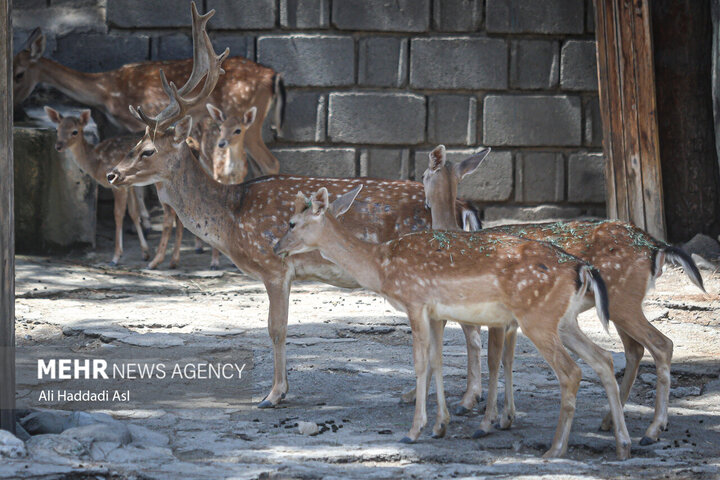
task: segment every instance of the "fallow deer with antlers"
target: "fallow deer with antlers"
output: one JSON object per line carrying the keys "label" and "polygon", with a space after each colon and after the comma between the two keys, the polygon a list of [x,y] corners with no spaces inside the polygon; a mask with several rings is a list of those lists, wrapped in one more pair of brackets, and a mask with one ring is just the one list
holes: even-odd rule
{"label": "fallow deer with antlers", "polygon": [[416,375],[416,406],[412,427],[403,441],[409,443],[416,441],[427,421],[426,404],[427,388],[431,375],[435,376],[438,412],[433,431],[435,438],[444,436],[449,420],[444,394],[442,371],[442,333],[445,319],[476,326],[506,327],[517,322],[525,335],[533,342],[558,378],[561,390],[560,416],[554,439],[545,457],[558,457],[566,452],[581,374],[581,370],[565,349],[565,345],[586,361],[598,374],[607,393],[615,429],[617,456],[623,460],[630,455],[630,439],[626,428],[611,356],[588,339],[578,327],[576,318],[589,288],[594,294],[596,307],[602,323],[607,329],[607,299],[604,284],[598,272],[586,263],[551,245],[497,232],[430,231],[411,233],[381,244],[368,243],[359,239],[338,220],[351,206],[362,185],[330,203],[327,188],[321,188],[309,199],[299,193],[295,205],[295,214],[289,222],[289,230],[274,247],[276,254],[287,255],[316,251],[348,273],[363,287],[383,295],[395,308],[408,314],[413,338],[413,356]]}
{"label": "fallow deer with antlers", "polygon": [[191,82],[179,89],[162,80],[167,94],[172,100],[169,106],[155,117],[146,116],[140,108],[132,109],[146,124],[145,135],[127,157],[108,173],[108,181],[114,185],[140,185],[158,182],[159,198],[173,207],[184,224],[191,232],[222,252],[242,271],[261,280],[265,285],[270,303],[268,326],[274,353],[274,375],[272,388],[259,407],[273,407],[284,398],[288,390],[286,363],[286,340],[290,286],[295,279],[313,279],[344,287],[356,287],[357,283],[338,267],[325,260],[317,253],[296,256],[284,261],[272,253],[272,247],[285,230],[297,192],[315,190],[325,185],[333,195],[343,194],[362,183],[364,188],[353,209],[344,216],[347,226],[360,238],[373,241],[386,241],[404,233],[430,228],[430,216],[425,207],[422,185],[418,182],[353,178],[349,179],[319,178],[280,175],[264,177],[237,185],[224,185],[215,181],[196,160],[185,140],[192,129],[192,117],[185,115],[189,108],[206,100],[199,94],[187,99],[189,93],[205,78],[202,90],[207,95],[220,73],[220,65],[207,35],[198,35],[194,47],[198,53]]}
{"label": "fallow deer with antlers", "polygon": [[[625,403],[635,379],[645,347],[649,350],[655,362],[657,375],[655,414],[640,443],[646,445],[656,442],[667,425],[670,382],[670,365],[674,344],[647,320],[642,309],[643,299],[661,273],[666,259],[680,264],[692,282],[704,291],[703,280],[694,262],[686,252],[655,239],[640,229],[623,221],[572,221],[555,223],[510,225],[483,230],[489,232],[510,234],[548,242],[591,263],[598,269],[608,288],[610,318],[613,322],[625,348],[626,366],[620,390],[621,400]],[[426,200],[431,207],[433,225],[457,229],[454,200],[458,184],[467,168],[463,163],[454,165],[446,161],[445,147],[440,146],[432,152],[429,166],[423,176]],[[507,337],[491,330],[488,347],[489,381],[486,413],[476,435],[481,436],[490,432],[497,416],[496,404],[499,358],[502,353],[505,376],[505,408],[500,421],[501,428],[508,428],[514,416],[512,366],[516,336],[510,331]],[[613,419],[609,413],[603,420],[601,428],[608,431],[611,427]],[[593,301],[587,297],[580,311],[590,309]],[[460,408],[460,413],[473,406],[464,404]],[[467,373],[479,378],[480,371]]]}

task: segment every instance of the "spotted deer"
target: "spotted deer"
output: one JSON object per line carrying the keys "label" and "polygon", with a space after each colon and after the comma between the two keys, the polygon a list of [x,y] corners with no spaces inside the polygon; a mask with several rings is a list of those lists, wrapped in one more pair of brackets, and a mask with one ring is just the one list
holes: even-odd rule
{"label": "spotted deer", "polygon": [[[337,266],[325,260],[317,252],[282,260],[272,252],[273,245],[286,230],[295,196],[300,191],[312,191],[324,186],[335,196],[345,193],[362,184],[364,188],[353,209],[344,215],[344,221],[356,236],[371,241],[385,241],[404,233],[430,228],[430,216],[425,207],[422,185],[418,182],[369,179],[364,178],[342,179],[277,175],[269,176],[234,185],[226,185],[216,182],[195,158],[185,140],[192,129],[192,118],[186,114],[189,108],[205,100],[200,94],[188,98],[189,93],[205,78],[202,89],[210,92],[221,70],[207,35],[197,35],[194,47],[198,53],[197,74],[191,75],[194,81],[178,89],[163,80],[167,94],[172,100],[169,106],[155,117],[139,114],[140,109],[132,109],[147,124],[144,136],[119,164],[107,173],[109,182],[116,186],[158,183],[159,198],[173,207],[185,226],[194,234],[227,256],[239,269],[263,282],[269,298],[268,330],[273,344],[274,375],[272,388],[258,406],[264,408],[276,406],[286,395],[288,391],[286,361],[286,340],[290,286],[295,279],[313,279],[344,287],[357,287],[357,283]],[[466,206],[461,206],[458,211],[463,212]]]}
{"label": "spotted deer", "polygon": [[[125,65],[115,70],[96,73],[80,72],[43,57],[46,43],[45,37],[40,29],[36,29],[30,36],[22,50],[13,58],[13,100],[16,107],[30,95],[38,83],[50,85],[80,103],[100,109],[116,124],[131,132],[138,132],[146,126],[128,111],[128,105],[144,105],[150,114],[155,114],[164,108],[168,101],[160,81],[159,70],[163,70],[168,79],[178,84],[188,78],[193,65],[193,59],[166,61],[147,61]],[[280,132],[284,115],[285,91],[281,75],[273,70],[241,57],[231,57],[224,62],[223,67],[227,73],[219,80],[217,86],[207,100],[216,105],[222,105],[228,116],[241,116],[252,107],[257,108],[257,120],[246,134],[245,145],[256,163],[269,171],[278,171],[278,162],[262,140],[262,125],[275,99],[274,126]],[[206,106],[198,104],[188,112],[196,121],[207,115]]]}
{"label": "spotted deer", "polygon": [[90,119],[91,110],[83,110],[79,116],[64,116],[51,107],[46,106],[45,110],[52,122],[57,126],[57,139],[55,147],[58,152],[67,152],[80,169],[89,175],[102,186],[110,189],[113,195],[114,203],[115,237],[115,245],[113,257],[110,263],[113,267],[117,265],[123,253],[123,221],[127,210],[137,231],[144,260],[149,259],[149,248],[143,233],[141,225],[136,193],[133,188],[112,186],[107,180],[106,172],[121,160],[127,151],[136,143],[137,139],[133,137],[118,137],[105,140],[93,147],[84,137],[84,130]]}
{"label": "spotted deer", "polygon": [[[680,264],[692,282],[704,291],[703,280],[693,260],[682,250],[655,239],[640,229],[625,222],[601,220],[597,221],[574,221],[540,224],[509,225],[483,230],[489,232],[510,234],[548,242],[594,265],[602,275],[608,290],[610,320],[612,320],[625,348],[626,366],[620,389],[621,400],[624,406],[635,378],[646,347],[655,361],[657,376],[655,414],[640,443],[646,445],[656,442],[661,432],[667,428],[670,379],[670,366],[674,344],[647,320],[642,309],[643,299],[661,273],[666,260]],[[426,199],[432,210],[433,225],[454,226],[456,208],[453,201],[461,178],[459,166],[446,161],[445,150],[441,145],[433,153],[430,164],[423,177]],[[476,435],[480,436],[489,433],[496,417],[497,371],[500,355],[502,355],[505,375],[505,408],[499,425],[504,428],[509,427],[514,415],[512,367],[516,336],[493,335],[491,331],[488,347],[489,381],[486,414]],[[610,430],[614,418],[609,414],[602,420],[601,429]],[[592,307],[592,300],[588,296],[581,307],[581,312]],[[480,376],[479,370],[467,375]],[[460,410],[473,406],[464,404]]]}
{"label": "spotted deer", "polygon": [[606,391],[615,428],[617,457],[627,459],[630,453],[630,439],[626,428],[611,356],[588,339],[578,327],[576,318],[588,290],[592,290],[601,322],[607,329],[607,300],[604,284],[598,272],[586,263],[551,245],[497,232],[426,231],[413,233],[379,244],[365,242],[359,239],[338,220],[351,206],[363,186],[359,186],[330,203],[328,189],[320,188],[310,199],[298,194],[288,231],[273,248],[278,255],[288,255],[315,251],[339,266],[362,286],[383,296],[397,309],[407,313],[412,332],[414,365],[416,374],[416,403],[412,427],[402,442],[414,443],[427,422],[426,399],[430,376],[435,377],[438,412],[433,431],[434,437],[444,437],[450,417],[445,403],[442,370],[442,333],[445,319],[475,326],[507,327],[517,322],[525,335],[532,341],[558,377],[561,391],[560,417],[552,445],[544,457],[559,457],[566,452],[581,374],[581,370],[565,349],[565,345],[586,361],[599,375]]}

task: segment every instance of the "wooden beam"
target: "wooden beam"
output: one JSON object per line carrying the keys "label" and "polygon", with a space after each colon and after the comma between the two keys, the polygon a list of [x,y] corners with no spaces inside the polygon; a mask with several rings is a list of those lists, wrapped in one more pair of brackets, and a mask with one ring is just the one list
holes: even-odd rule
{"label": "wooden beam", "polygon": [[0,76],[0,270],[0,428],[15,432],[15,349],[14,300],[14,210],[12,134],[12,23],[11,18],[12,0],[0,0]]}

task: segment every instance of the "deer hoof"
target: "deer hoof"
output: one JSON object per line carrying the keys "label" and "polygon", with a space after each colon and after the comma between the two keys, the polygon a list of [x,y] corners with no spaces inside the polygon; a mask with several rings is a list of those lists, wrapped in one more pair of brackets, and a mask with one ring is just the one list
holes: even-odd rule
{"label": "deer hoof", "polygon": [[108,263],[108,265],[111,267],[116,267],[118,266],[118,262],[114,260],[113,260]]}
{"label": "deer hoof", "polygon": [[653,439],[647,436],[643,436],[638,445],[645,446],[651,445],[657,442],[657,440],[653,440]]}
{"label": "deer hoof", "polygon": [[144,261],[147,261],[150,257],[150,253],[148,252],[143,252],[142,257]]}
{"label": "deer hoof", "polygon": [[274,408],[275,406],[272,402],[266,399],[262,401],[257,405],[257,408],[263,409],[270,408]]}
{"label": "deer hoof", "polygon": [[464,416],[470,413],[470,409],[469,409],[462,405],[458,405],[455,409],[454,411],[454,415],[459,416]]}
{"label": "deer hoof", "polygon": [[200,254],[204,253],[204,248],[202,247],[198,247],[194,250],[196,254]]}
{"label": "deer hoof", "polygon": [[412,444],[416,442],[409,437],[407,435],[400,440],[400,443],[407,444]]}
{"label": "deer hoof", "polygon": [[210,269],[213,270],[218,270],[220,269],[219,265],[210,265]]}
{"label": "deer hoof", "polygon": [[485,430],[479,429],[475,431],[472,436],[473,439],[478,439],[486,436],[491,432],[486,432]]}

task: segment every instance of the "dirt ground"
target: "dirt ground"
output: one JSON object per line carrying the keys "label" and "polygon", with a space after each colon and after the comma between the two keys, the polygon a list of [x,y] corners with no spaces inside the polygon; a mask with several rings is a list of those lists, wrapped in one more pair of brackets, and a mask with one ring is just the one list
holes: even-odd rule
{"label": "dirt ground", "polygon": [[[135,236],[125,235],[126,252],[119,268],[107,267],[113,243],[108,229],[102,229],[95,252],[76,252],[54,257],[18,256],[16,260],[17,296],[17,340],[20,345],[122,345],[142,337],[145,345],[216,345],[250,347],[254,353],[253,402],[239,401],[231,409],[154,409],[108,412],[116,418],[166,435],[167,446],[113,461],[93,461],[85,457],[28,457],[0,462],[0,478],[389,478],[507,477],[518,478],[720,478],[720,275],[703,270],[708,296],[698,291],[678,268],[668,267],[644,305],[652,323],[675,342],[669,428],[657,444],[641,447],[639,441],[652,418],[654,397],[654,366],[647,352],[625,411],[633,443],[631,460],[616,462],[613,435],[597,430],[608,403],[597,376],[581,361],[583,376],[567,457],[558,461],[540,458],[552,440],[559,407],[559,391],[556,379],[530,342],[520,334],[515,365],[517,417],[510,431],[497,431],[482,439],[472,439],[485,400],[467,417],[453,416],[446,438],[432,440],[430,431],[435,412],[434,389],[428,402],[430,423],[417,444],[407,445],[398,442],[412,424],[413,405],[399,403],[400,394],[414,385],[409,326],[405,317],[380,297],[364,291],[347,291],[316,283],[298,283],[292,290],[288,334],[289,393],[279,408],[260,410],[254,406],[269,391],[272,377],[272,352],[267,330],[267,298],[261,284],[237,272],[225,257],[220,271],[209,271],[210,253],[194,254],[191,235],[185,237],[180,268],[168,271],[166,261],[158,271],[144,271]],[[445,387],[452,408],[465,388],[466,347],[459,325],[447,325],[444,352]],[[613,354],[618,377],[626,363],[617,333],[605,334],[592,311],[579,318],[584,331]],[[303,436],[294,425],[302,420],[327,426],[319,436]],[[158,245],[157,231],[148,238],[152,246]]]}

